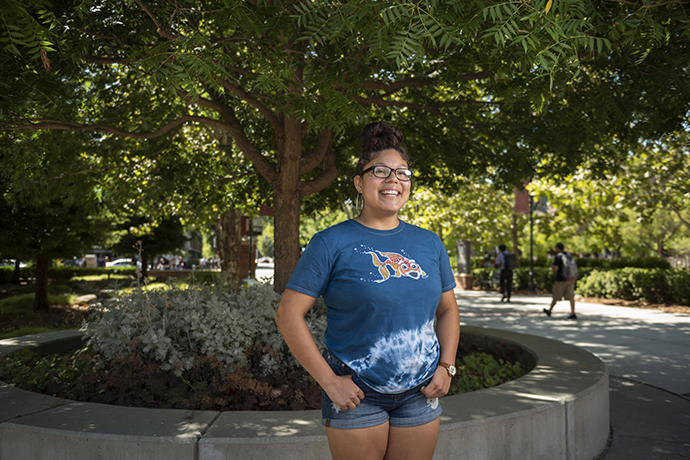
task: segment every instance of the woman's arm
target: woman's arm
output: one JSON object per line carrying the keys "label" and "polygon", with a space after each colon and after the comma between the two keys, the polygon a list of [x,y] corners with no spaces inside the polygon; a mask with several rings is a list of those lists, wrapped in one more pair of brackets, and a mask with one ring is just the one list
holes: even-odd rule
{"label": "woman's arm", "polygon": [[289,348],[296,358],[313,378],[319,383],[333,401],[344,410],[355,408],[364,397],[362,390],[353,383],[350,376],[339,377],[332,370],[321,354],[304,319],[314,302],[315,298],[290,289],[286,289],[281,299],[275,319],[277,325]]}
{"label": "woman's arm", "polygon": [[[453,289],[443,293],[436,313],[437,321],[436,331],[440,347],[440,361],[454,364],[455,362],[460,333],[459,316],[459,310]],[[435,372],[430,383],[426,386],[422,388],[422,392],[429,398],[439,397],[447,394],[450,387],[451,379],[445,367],[439,366]]]}

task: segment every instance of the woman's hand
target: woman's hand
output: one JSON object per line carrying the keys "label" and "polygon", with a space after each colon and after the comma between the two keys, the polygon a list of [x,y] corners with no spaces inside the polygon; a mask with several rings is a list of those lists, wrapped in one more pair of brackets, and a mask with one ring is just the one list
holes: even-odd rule
{"label": "woman's hand", "polygon": [[448,393],[451,382],[451,377],[449,376],[446,368],[439,366],[435,372],[429,384],[421,388],[421,392],[428,398],[431,399],[444,396]]}
{"label": "woman's hand", "polygon": [[328,385],[324,386],[324,390],[332,401],[342,409],[347,410],[355,409],[360,403],[365,396],[363,392],[352,380],[351,375],[347,375],[343,376],[336,376]]}

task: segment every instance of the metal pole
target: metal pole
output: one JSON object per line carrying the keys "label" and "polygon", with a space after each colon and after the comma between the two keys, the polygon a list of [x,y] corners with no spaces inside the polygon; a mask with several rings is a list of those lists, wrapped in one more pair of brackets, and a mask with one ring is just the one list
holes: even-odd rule
{"label": "metal pole", "polygon": [[530,240],[530,264],[529,277],[528,292],[535,292],[535,289],[533,277],[533,263],[534,265],[533,258],[533,215],[534,199],[532,195],[530,194]]}

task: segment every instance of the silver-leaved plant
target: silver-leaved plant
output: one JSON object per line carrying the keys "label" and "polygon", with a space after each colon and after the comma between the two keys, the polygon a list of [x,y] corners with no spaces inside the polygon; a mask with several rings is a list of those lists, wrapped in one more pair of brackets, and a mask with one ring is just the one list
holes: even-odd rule
{"label": "silver-leaved plant", "polygon": [[[273,320],[280,298],[271,285],[260,283],[230,291],[222,281],[214,285],[208,284],[183,289],[170,284],[167,289],[136,288],[131,294],[92,307],[93,314],[81,325],[89,346],[105,360],[110,360],[122,355],[135,356],[159,362],[163,370],[179,371],[190,369],[200,357],[212,357],[224,363],[229,371],[248,367],[248,350],[263,349],[258,371],[263,373],[294,369],[299,364],[289,352]],[[326,326],[325,308],[320,298],[305,319],[319,347],[323,350],[323,336]]]}

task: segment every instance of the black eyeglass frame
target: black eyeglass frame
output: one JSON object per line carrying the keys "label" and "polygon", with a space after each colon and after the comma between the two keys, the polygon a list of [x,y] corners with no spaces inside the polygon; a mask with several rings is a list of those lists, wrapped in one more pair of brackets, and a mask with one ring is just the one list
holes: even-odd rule
{"label": "black eyeglass frame", "polygon": [[[401,181],[411,181],[414,171],[407,168],[391,168],[387,166],[383,165],[374,165],[362,171],[361,176],[370,171],[371,171],[374,176],[381,179],[388,179],[393,171],[395,171],[396,178]],[[388,174],[384,177],[378,175],[374,172],[376,168],[385,168],[389,170]],[[398,171],[403,171],[403,178],[399,175]],[[409,176],[404,173],[409,171]]]}

